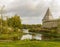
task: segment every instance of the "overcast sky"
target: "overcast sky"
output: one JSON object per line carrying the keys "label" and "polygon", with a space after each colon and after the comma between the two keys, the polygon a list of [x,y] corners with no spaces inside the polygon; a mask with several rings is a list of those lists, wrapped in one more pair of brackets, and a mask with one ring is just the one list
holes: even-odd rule
{"label": "overcast sky", "polygon": [[17,14],[21,16],[22,23],[25,24],[38,24],[42,23],[42,19],[44,16],[48,7],[49,7],[52,14],[54,18],[58,18],[60,15],[60,0],[0,0],[0,7],[2,7],[2,5],[5,5],[4,12],[4,14],[9,16],[9,17],[15,14]]}

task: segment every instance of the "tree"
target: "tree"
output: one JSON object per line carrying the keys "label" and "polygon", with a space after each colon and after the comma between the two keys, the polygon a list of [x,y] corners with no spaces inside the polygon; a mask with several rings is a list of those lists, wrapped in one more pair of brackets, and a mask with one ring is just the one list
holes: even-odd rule
{"label": "tree", "polygon": [[21,28],[21,21],[20,16],[16,15],[14,15],[14,17],[9,18],[8,21],[8,26],[15,28]]}

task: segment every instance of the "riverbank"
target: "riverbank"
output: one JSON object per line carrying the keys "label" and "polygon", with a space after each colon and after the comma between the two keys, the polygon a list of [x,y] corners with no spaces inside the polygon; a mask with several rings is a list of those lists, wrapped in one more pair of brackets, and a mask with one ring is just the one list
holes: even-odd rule
{"label": "riverbank", "polygon": [[26,40],[24,41],[18,41],[6,42],[0,42],[0,47],[60,47],[60,42],[54,41],[32,41]]}

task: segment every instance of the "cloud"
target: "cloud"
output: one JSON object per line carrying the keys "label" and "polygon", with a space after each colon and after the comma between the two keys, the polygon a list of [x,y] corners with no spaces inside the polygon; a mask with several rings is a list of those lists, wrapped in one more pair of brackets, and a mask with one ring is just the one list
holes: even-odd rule
{"label": "cloud", "polygon": [[[48,4],[43,4],[46,3],[41,0],[18,0],[16,1],[15,1],[8,6],[10,7],[7,7],[7,9],[5,13],[14,13],[12,14],[16,13],[22,16],[22,17],[26,16],[24,17],[36,16],[40,16],[41,14],[44,10],[45,7],[46,9]],[[42,7],[41,8],[41,6],[42,6]]]}
{"label": "cloud", "polygon": [[40,18],[41,20],[41,17],[33,17],[35,18],[31,17],[30,18],[28,17],[23,17],[22,20],[22,24],[40,24],[41,22]]}
{"label": "cloud", "polygon": [[[9,17],[15,14],[17,14],[20,15],[22,19],[22,23],[25,23],[25,24],[33,24],[34,23],[34,24],[37,24],[38,23],[38,24],[41,23],[41,21],[48,7],[50,7],[50,9],[54,17],[56,17],[57,16],[58,17],[60,15],[60,1],[59,0],[54,0],[54,1],[53,0],[3,0],[2,1],[0,0],[0,3],[2,5],[5,4],[5,9],[4,9],[4,13],[5,15],[7,14]],[[57,15],[58,15],[58,16]]]}
{"label": "cloud", "polygon": [[[18,0],[10,1],[10,2],[6,0],[5,1],[3,0],[2,5],[4,1],[5,5],[6,3],[5,11],[4,9],[4,14],[10,15],[8,16],[10,17],[12,15],[16,14],[20,15],[22,19],[22,23],[25,24],[35,24],[39,23],[40,25],[41,21],[41,20],[43,16],[42,16],[45,10],[48,6],[48,2],[47,4],[46,1],[42,0]],[[8,3],[7,4],[7,2],[8,2]]]}

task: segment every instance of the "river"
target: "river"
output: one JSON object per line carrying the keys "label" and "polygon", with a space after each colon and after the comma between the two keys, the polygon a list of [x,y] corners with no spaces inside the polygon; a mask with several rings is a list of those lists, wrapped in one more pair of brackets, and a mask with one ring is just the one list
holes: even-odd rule
{"label": "river", "polygon": [[25,33],[21,38],[21,40],[29,39],[32,40],[30,39],[42,40],[42,34],[37,33],[33,33],[35,34],[33,37],[32,33],[31,35],[28,29],[23,29],[23,33]]}

